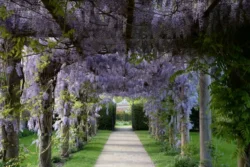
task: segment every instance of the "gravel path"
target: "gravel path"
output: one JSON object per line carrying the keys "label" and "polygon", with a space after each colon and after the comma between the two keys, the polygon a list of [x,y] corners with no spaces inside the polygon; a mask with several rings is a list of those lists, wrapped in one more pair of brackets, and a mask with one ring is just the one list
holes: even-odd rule
{"label": "gravel path", "polygon": [[95,167],[155,167],[151,159],[145,150],[142,144],[136,134],[132,131],[131,127],[120,127],[122,128],[117,128],[116,131],[112,132],[106,144],[105,145],[103,150],[96,163]]}

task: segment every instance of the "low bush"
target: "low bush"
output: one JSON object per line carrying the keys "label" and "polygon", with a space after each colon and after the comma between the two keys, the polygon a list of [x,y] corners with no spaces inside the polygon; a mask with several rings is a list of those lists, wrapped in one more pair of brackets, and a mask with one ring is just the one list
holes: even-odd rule
{"label": "low bush", "polygon": [[180,149],[179,148],[175,148],[171,146],[168,142],[164,141],[163,143],[162,141],[162,148],[161,146],[162,150],[162,153],[163,151],[165,155],[174,156],[180,154]]}
{"label": "low bush", "polygon": [[196,160],[187,156],[181,156],[179,155],[175,157],[174,163],[174,167],[198,167],[199,165],[199,161]]}

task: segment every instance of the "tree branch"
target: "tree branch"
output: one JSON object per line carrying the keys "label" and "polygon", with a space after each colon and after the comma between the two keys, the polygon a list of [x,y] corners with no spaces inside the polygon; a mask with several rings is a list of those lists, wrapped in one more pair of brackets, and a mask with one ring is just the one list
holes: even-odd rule
{"label": "tree branch", "polygon": [[65,11],[62,6],[59,5],[57,0],[41,0],[45,7],[49,12],[52,16],[53,18],[60,27],[62,31],[66,34],[69,33],[69,38],[73,44],[77,49],[77,50],[81,55],[83,52],[80,44],[81,42],[76,39],[75,38],[73,33],[70,33],[70,32],[73,28],[68,24],[66,23],[66,19],[65,17],[66,15]]}

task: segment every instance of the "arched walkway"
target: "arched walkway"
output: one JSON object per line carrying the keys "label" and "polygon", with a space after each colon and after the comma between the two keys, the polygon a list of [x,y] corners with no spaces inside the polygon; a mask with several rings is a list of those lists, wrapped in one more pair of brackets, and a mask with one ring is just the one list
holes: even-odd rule
{"label": "arched walkway", "polygon": [[98,159],[96,164],[95,167],[155,167],[152,161],[148,155],[136,134],[133,132],[131,127],[121,127],[123,128],[118,128],[113,132],[111,134],[101,154]]}

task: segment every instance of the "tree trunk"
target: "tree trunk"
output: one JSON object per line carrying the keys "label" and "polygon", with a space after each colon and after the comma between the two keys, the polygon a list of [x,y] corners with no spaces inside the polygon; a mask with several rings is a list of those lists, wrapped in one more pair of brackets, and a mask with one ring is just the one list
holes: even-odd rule
{"label": "tree trunk", "polygon": [[84,142],[86,142],[87,143],[89,139],[89,124],[87,120],[85,120],[84,134]]}
{"label": "tree trunk", "polygon": [[51,158],[51,150],[52,140],[51,142],[52,134],[52,112],[48,111],[46,111],[40,116],[39,121],[40,125],[40,129],[41,133],[39,137],[39,167],[52,167]]}
{"label": "tree trunk", "polygon": [[90,136],[95,136],[96,134],[96,118],[93,116],[91,116],[90,119],[91,119],[90,124]]}
{"label": "tree trunk", "polygon": [[75,146],[77,150],[81,150],[82,149],[84,144],[83,142],[84,134],[83,135],[84,130],[82,129],[84,129],[82,123],[81,116],[77,116],[77,123],[75,123],[75,130],[76,130],[75,134],[76,132],[75,137]]}
{"label": "tree trunk", "polygon": [[65,125],[63,122],[61,125],[61,156],[64,157],[69,157],[69,125]]}
{"label": "tree trunk", "polygon": [[54,100],[53,95],[54,89],[54,85],[46,85],[46,87],[50,87],[43,91],[48,94],[48,98],[42,100],[42,112],[39,118],[39,128],[40,132],[39,139],[39,167],[52,167],[51,157],[52,135],[52,124],[53,108],[53,104]]}
{"label": "tree trunk", "polygon": [[238,155],[237,167],[247,167],[245,166],[246,162],[245,158],[240,155]]}
{"label": "tree trunk", "polygon": [[151,131],[151,135],[154,136],[155,136],[155,125],[152,120],[151,127],[152,125]]}
{"label": "tree trunk", "polygon": [[[184,147],[188,144],[190,139],[189,128],[188,123],[189,125],[189,113],[185,111],[184,110],[181,106],[181,114],[180,112],[181,118],[181,128],[180,126],[181,130],[181,155],[185,155]],[[181,95],[180,99],[183,101],[184,99],[184,86],[183,88],[182,86],[180,91]]]}
{"label": "tree trunk", "polygon": [[65,98],[63,102],[63,109],[60,115],[61,119],[61,132],[60,130],[61,136],[60,135],[61,141],[61,145],[60,143],[61,148],[60,150],[61,152],[61,157],[65,158],[69,157],[69,140],[70,126],[69,122],[70,112],[71,109],[69,99],[68,99],[70,96],[67,90],[69,88],[65,87],[64,90],[64,94]]}
{"label": "tree trunk", "polygon": [[[11,162],[15,163],[18,161],[19,149],[18,131],[17,127],[15,129],[15,126],[17,126],[18,121],[17,122],[17,118],[13,120],[5,120],[5,125],[2,126],[2,131],[3,149],[3,161],[6,162],[10,161],[11,159]],[[13,165],[12,163],[8,163],[8,165],[13,166],[19,166],[17,165]],[[15,125],[13,124],[17,124]]]}
{"label": "tree trunk", "polygon": [[[244,154],[242,155],[238,155],[237,167],[250,167],[250,144],[248,144],[248,145],[244,150]],[[240,143],[242,142],[238,141],[238,148],[241,148],[242,146]]]}
{"label": "tree trunk", "polygon": [[83,140],[86,144],[88,142],[89,128],[89,122],[88,121],[89,115],[87,111],[87,109],[85,109],[84,114],[83,121],[82,119],[84,126],[83,124],[83,129],[84,137],[83,135]]}
{"label": "tree trunk", "polygon": [[14,69],[8,75],[6,72],[6,83],[0,86],[7,86],[7,89],[3,91],[5,92],[4,97],[6,94],[6,103],[11,105],[8,109],[10,109],[10,111],[7,116],[3,116],[4,118],[1,129],[3,148],[3,162],[5,163],[10,160],[11,160],[11,164],[9,161],[8,165],[13,166],[18,166],[19,146],[18,134],[19,130],[20,108],[21,107],[20,100],[21,93],[20,88],[20,83],[22,78],[17,74],[17,72],[14,67],[16,67],[19,62],[20,64],[21,60],[22,59],[18,59],[16,60],[8,60],[7,65],[8,66],[12,66]]}
{"label": "tree trunk", "polygon": [[177,124],[176,120],[176,116],[171,116],[171,120],[169,126],[169,144],[170,144],[172,148],[176,148],[176,141],[177,135],[176,137],[177,133],[177,127],[176,123]]}
{"label": "tree trunk", "polygon": [[149,123],[149,134],[152,134],[152,121],[150,117],[148,117]]}
{"label": "tree trunk", "polygon": [[[51,157],[52,137],[52,120],[54,108],[54,104],[55,100],[54,90],[56,85],[56,77],[62,66],[60,63],[57,63],[53,61],[51,61],[46,67],[41,70],[43,71],[37,71],[39,80],[35,81],[39,84],[42,95],[43,96],[38,96],[39,100],[41,101],[40,108],[40,112],[38,116],[39,132],[39,167],[52,167]],[[42,58],[38,56],[38,60]]]}
{"label": "tree trunk", "polygon": [[206,74],[202,73],[200,75],[199,86],[200,84],[200,111],[199,115],[200,123],[200,162],[201,162],[200,166],[203,167],[212,167],[212,163],[211,150],[209,147],[209,146],[211,143],[211,127],[210,129],[211,123],[211,112],[209,108],[210,95],[208,86],[210,85],[211,81],[210,76]]}
{"label": "tree trunk", "polygon": [[155,139],[158,140],[159,140],[159,120],[157,116],[155,124]]}
{"label": "tree trunk", "polygon": [[189,132],[188,124],[189,122],[189,115],[188,113],[183,111],[183,110],[182,108],[182,112],[181,116],[182,114],[181,123],[181,155],[185,155],[184,148],[189,142],[190,137]]}
{"label": "tree trunk", "polygon": [[96,122],[95,120],[94,132],[95,136],[97,133],[97,126],[98,128],[97,118],[95,118]]}

